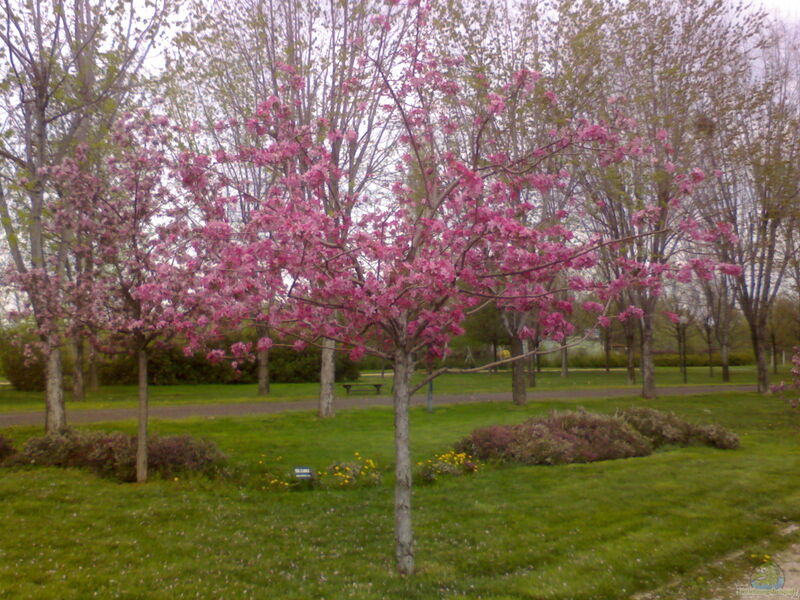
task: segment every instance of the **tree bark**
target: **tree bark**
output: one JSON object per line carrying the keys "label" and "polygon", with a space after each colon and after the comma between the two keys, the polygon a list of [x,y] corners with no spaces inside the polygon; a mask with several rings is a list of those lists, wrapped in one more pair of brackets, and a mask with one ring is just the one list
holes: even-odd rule
{"label": "tree bark", "polygon": [[404,576],[414,574],[414,548],[411,512],[412,471],[410,449],[409,420],[409,401],[410,381],[413,370],[413,363],[411,354],[399,348],[395,353],[394,362],[394,390],[393,394],[394,412],[396,473],[395,492],[395,534],[397,567],[400,574]]}
{"label": "tree bark", "polygon": [[641,356],[640,356],[642,379],[642,397],[646,399],[653,399],[657,398],[655,379],[655,370],[653,356],[653,316],[651,311],[646,310],[641,319]]}
{"label": "tree bark", "polygon": [[63,391],[63,374],[61,348],[57,346],[52,346],[47,349],[46,356],[46,401],[45,432],[50,433],[58,432],[66,427],[66,415]]}
{"label": "tree bark", "polygon": [[90,349],[89,361],[88,386],[89,391],[97,391],[100,387],[98,363],[99,359],[98,352],[96,347],[92,342]]}
{"label": "tree bark", "polygon": [[680,350],[681,370],[683,382],[684,384],[688,383],[687,354],[687,341],[686,324],[682,323],[680,326]]}
{"label": "tree bark", "polygon": [[710,378],[714,376],[713,367],[714,369],[713,360],[713,348],[711,342],[709,341],[707,348],[708,359],[709,373]]}
{"label": "tree bark", "polygon": [[721,366],[722,374],[722,382],[730,382],[729,349],[729,344],[726,339],[725,343],[720,343]]}
{"label": "tree bark", "polygon": [[147,445],[148,427],[148,360],[146,348],[142,345],[137,349],[138,369],[138,427],[136,461],[136,479],[138,483],[143,483],[147,481],[148,475]]}
{"label": "tree bark", "polygon": [[334,402],[335,370],[335,341],[331,339],[326,338],[322,340],[321,357],[320,384],[319,411],[319,418],[332,418],[335,414]]}
{"label": "tree bark", "polygon": [[[266,396],[270,394],[269,349],[257,350],[256,356],[257,370],[257,396]],[[266,338],[269,334],[269,328],[263,325],[259,325],[255,328],[258,339]]]}
{"label": "tree bark", "polygon": [[560,377],[564,378],[568,377],[569,373],[568,353],[568,349],[566,345],[566,340],[562,344],[560,350]]}
{"label": "tree bark", "polygon": [[73,400],[82,402],[85,398],[84,379],[84,341],[82,336],[77,335],[73,341],[74,348],[73,383]]}
{"label": "tree bark", "polygon": [[634,328],[626,324],[626,325],[623,329],[626,351],[627,383],[629,385],[636,385],[636,369],[635,346],[635,335]]}
{"label": "tree bark", "polygon": [[769,390],[769,372],[767,356],[767,345],[765,337],[765,326],[755,321],[750,321],[751,339],[756,360],[757,374],[757,385],[759,393],[766,394]]}
{"label": "tree bark", "polygon": [[528,375],[528,387],[535,388],[537,384],[536,373],[536,360],[535,355],[531,355],[527,361]]}
{"label": "tree bark", "polygon": [[605,363],[605,372],[608,373],[610,372],[611,339],[611,331],[610,326],[608,327],[602,328],[603,334],[604,357]]}
{"label": "tree bark", "polygon": [[778,355],[776,337],[774,330],[770,334],[770,355],[772,370],[773,374],[777,375],[778,371]]}
{"label": "tree bark", "polygon": [[[512,378],[512,402],[516,405],[522,405],[526,404],[526,386],[525,359],[521,359],[511,362]],[[511,338],[511,351],[512,357],[520,357],[524,355],[523,341],[517,336]]]}
{"label": "tree bark", "polygon": [[257,357],[257,364],[258,396],[265,396],[269,395],[270,391],[269,366],[269,349],[258,350]]}

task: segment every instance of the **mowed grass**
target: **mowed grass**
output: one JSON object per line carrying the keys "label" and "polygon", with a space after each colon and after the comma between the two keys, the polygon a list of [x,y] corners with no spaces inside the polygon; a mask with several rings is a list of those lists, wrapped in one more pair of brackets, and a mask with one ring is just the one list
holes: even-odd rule
{"label": "mowed grass", "polygon": [[[736,550],[771,552],[786,542],[777,534],[788,522],[800,520],[800,415],[775,398],[722,393],[708,396],[665,397],[648,405],[673,411],[696,422],[719,422],[740,433],[743,448],[731,452],[702,447],[672,448],[644,458],[555,467],[484,467],[478,474],[415,487],[414,502],[418,574],[403,580],[393,570],[391,463],[392,459],[392,413],[386,409],[343,411],[334,419],[323,421],[308,413],[288,413],[266,417],[154,422],[153,431],[164,434],[188,433],[214,439],[229,455],[236,476],[222,480],[194,478],[135,485],[116,484],[79,471],[47,469],[0,470],[0,598],[119,598],[420,599],[620,599],[655,589],[659,599],[713,597],[733,577],[747,577],[750,567],[742,560],[714,563]],[[432,415],[419,408],[412,411],[412,442],[415,461],[447,449],[474,427],[494,423],[513,423],[550,410],[576,407],[577,401],[531,403],[525,407],[496,403],[438,407]],[[323,468],[334,461],[350,459],[355,451],[377,460],[387,479],[381,487],[356,490],[286,492],[263,490],[270,473],[283,473],[299,465]],[[628,399],[585,399],[578,402],[590,410],[610,412],[638,401]],[[17,443],[36,431],[31,427],[10,430]]]}
{"label": "mowed grass", "polygon": [[[258,402],[279,402],[315,399],[319,394],[319,383],[273,383],[270,396],[258,398],[256,385],[175,385],[150,387],[151,404],[158,405]],[[568,378],[561,377],[559,369],[546,369],[537,375],[537,385],[531,391],[594,388],[628,387],[624,369],[617,369],[606,372],[602,369],[571,369]],[[489,393],[510,393],[511,385],[510,370],[495,373],[447,374],[434,381],[434,395]],[[104,386],[99,391],[88,393],[86,400],[80,402],[72,401],[70,392],[66,392],[68,410],[79,410],[105,408],[130,408],[136,405],[136,388],[132,386]],[[0,385],[0,412],[34,411],[43,409],[43,392],[18,392],[5,385]],[[721,384],[720,370],[716,367],[712,377],[707,367],[690,367],[688,374],[688,384]],[[684,384],[678,368],[660,367],[657,371],[657,384],[661,387]],[[385,383],[380,395],[388,396],[391,392],[392,372],[363,372],[359,381]],[[751,366],[731,368],[731,384],[751,384],[755,382],[755,369]],[[776,376],[776,381],[789,378],[787,366]],[[346,393],[341,385],[337,385],[336,393],[342,397]],[[417,373],[416,377],[419,382],[425,373]],[[417,394],[428,393],[426,387]]]}

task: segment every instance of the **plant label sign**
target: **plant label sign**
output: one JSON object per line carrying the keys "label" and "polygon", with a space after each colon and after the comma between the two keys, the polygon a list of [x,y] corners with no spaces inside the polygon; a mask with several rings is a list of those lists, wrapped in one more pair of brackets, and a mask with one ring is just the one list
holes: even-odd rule
{"label": "plant label sign", "polygon": [[313,470],[308,467],[294,467],[294,475],[297,480],[309,480],[313,479]]}

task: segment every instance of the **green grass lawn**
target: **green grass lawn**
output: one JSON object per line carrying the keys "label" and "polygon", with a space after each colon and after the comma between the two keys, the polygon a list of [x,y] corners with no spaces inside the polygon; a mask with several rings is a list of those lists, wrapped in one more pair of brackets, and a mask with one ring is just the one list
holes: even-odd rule
{"label": "green grass lawn", "polygon": [[[640,591],[658,590],[657,598],[714,598],[731,577],[746,577],[750,568],[745,558],[714,564],[733,551],[772,552],[787,542],[776,533],[789,521],[800,521],[800,415],[775,398],[723,392],[709,396],[664,397],[647,405],[673,411],[693,421],[722,423],[741,435],[742,449],[727,452],[704,447],[672,448],[644,458],[554,467],[484,467],[479,473],[416,487],[413,499],[419,574],[403,580],[393,572],[391,467],[392,457],[392,412],[386,409],[343,411],[333,420],[321,420],[309,413],[288,413],[265,417],[153,422],[153,431],[163,434],[188,433],[213,438],[229,455],[236,477],[220,480],[193,478],[137,485],[113,483],[79,471],[47,469],[0,470],[0,598],[70,599],[99,598],[439,599],[625,599]],[[443,450],[478,425],[519,422],[527,417],[578,404],[603,413],[638,402],[627,398],[533,403],[525,407],[496,403],[438,407],[432,415],[419,408],[412,411],[412,443],[416,461]],[[320,469],[333,462],[350,458],[355,451],[376,460],[387,476],[383,486],[361,490],[282,492],[262,489],[270,473],[282,473],[299,464]],[[39,428],[9,430],[17,444]],[[133,422],[121,425],[132,433]]]}
{"label": "green grass lawn", "polygon": [[[257,398],[255,385],[189,385],[151,386],[150,392],[152,405],[285,401],[313,399],[318,397],[319,385],[315,383],[278,384],[271,385],[271,394],[265,398]],[[625,370],[613,370],[607,373],[601,369],[573,369],[567,378],[561,377],[558,369],[548,369],[537,375],[537,390],[583,388],[626,387]],[[434,382],[434,394],[493,393],[510,393],[511,383],[509,370],[496,373],[446,374]],[[136,403],[136,388],[132,386],[107,386],[88,394],[85,401],[73,402],[68,391],[66,395],[69,410],[76,410],[119,407],[134,407]],[[0,412],[43,410],[43,392],[18,392],[5,385],[0,385]],[[716,369],[713,377],[709,376],[708,367],[691,367],[688,378],[689,384],[721,384],[720,369]],[[660,387],[683,384],[678,368],[660,367],[657,371],[657,382]],[[732,383],[749,384],[755,381],[754,367],[732,367]],[[391,389],[391,370],[383,378],[379,372],[362,373],[361,382],[386,382],[381,394],[388,395]],[[344,390],[337,384],[337,394],[344,395]],[[788,372],[788,367],[781,372],[786,379]],[[424,374],[418,373],[416,378],[420,381]]]}
{"label": "green grass lawn", "polygon": [[[297,383],[295,384],[272,384],[270,396],[263,398],[256,397],[256,385],[227,385],[223,384],[150,386],[150,397],[152,405],[162,405],[247,402],[286,401],[318,398],[319,385],[315,383]],[[72,401],[70,392],[65,393],[68,409],[73,410],[132,407],[136,406],[136,397],[137,391],[135,386],[105,386],[96,392],[89,392],[85,401],[78,402]],[[43,410],[43,392],[18,392],[7,386],[0,386],[0,412]]]}

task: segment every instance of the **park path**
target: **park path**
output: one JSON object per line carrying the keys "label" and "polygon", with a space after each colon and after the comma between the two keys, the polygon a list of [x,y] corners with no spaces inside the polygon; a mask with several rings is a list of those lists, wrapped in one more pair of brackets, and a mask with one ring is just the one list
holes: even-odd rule
{"label": "park path", "polygon": [[[159,406],[150,404],[150,418],[161,419],[180,419],[196,417],[210,417],[219,418],[278,413],[288,411],[313,411],[317,409],[317,400],[299,400],[301,401],[278,402],[260,401],[220,404],[190,404]],[[581,389],[528,391],[528,401],[591,398],[624,397],[639,396],[639,388],[603,388],[599,389]],[[111,408],[103,409],[68,410],[68,421],[71,425],[136,419],[137,408]],[[713,393],[724,391],[755,391],[756,387],[752,385],[689,385],[660,388],[661,395],[689,395]],[[505,402],[511,399],[510,393],[475,393],[456,395],[434,395],[434,405],[485,402]],[[336,409],[341,410],[392,405],[391,396],[355,396],[336,397]],[[6,427],[44,424],[44,412],[0,413],[0,428]],[[424,394],[412,397],[412,405],[424,405],[426,401]]]}

